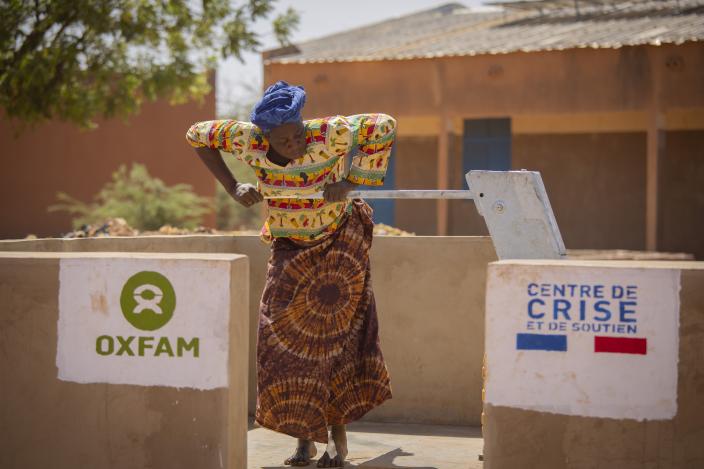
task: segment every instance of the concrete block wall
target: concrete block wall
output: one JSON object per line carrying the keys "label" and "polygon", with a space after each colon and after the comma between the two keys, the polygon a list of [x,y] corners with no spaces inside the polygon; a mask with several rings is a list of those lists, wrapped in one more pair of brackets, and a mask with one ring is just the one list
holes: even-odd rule
{"label": "concrete block wall", "polygon": [[[7,469],[56,468],[144,468],[148,467],[240,469],[246,467],[247,397],[247,373],[246,358],[248,351],[248,264],[246,256],[227,254],[189,254],[0,252],[0,467]],[[229,387],[208,388],[152,386],[98,382],[77,382],[58,379],[57,324],[59,320],[60,263],[66,259],[135,259],[162,260],[182,266],[191,261],[217,262],[227,272],[230,298],[223,315],[229,313],[229,359],[226,366],[229,379]],[[109,306],[111,300],[96,299],[93,313],[100,316],[116,314]],[[157,358],[157,367],[165,366],[160,361],[173,358]],[[140,359],[131,355],[127,360]],[[79,361],[86,357],[72,357]]]}
{"label": "concrete block wall", "polygon": [[[389,237],[379,236],[374,239],[371,253],[372,281],[377,303],[381,345],[390,372],[393,398],[366,415],[364,419],[372,421],[405,422],[460,425],[479,425],[482,411],[481,394],[482,385],[481,370],[484,345],[484,300],[487,264],[496,259],[490,237]],[[269,248],[255,236],[194,235],[190,236],[154,236],[119,238],[12,240],[0,241],[0,251],[77,252],[157,252],[236,253],[248,256],[250,268],[249,307],[249,413],[253,415],[256,396],[255,353],[259,300],[264,284]]]}
{"label": "concrete block wall", "polygon": [[[650,307],[654,316],[660,316],[665,327],[649,328],[638,321],[638,335],[647,338],[648,348],[643,355],[596,354],[596,341],[591,349],[584,348],[579,359],[586,363],[587,375],[575,369],[557,370],[553,366],[563,364],[556,355],[567,356],[561,351],[519,350],[515,331],[508,326],[499,334],[508,338],[504,350],[514,346],[514,360],[503,361],[499,366],[508,370],[497,370],[488,355],[487,384],[505,371],[512,373],[519,403],[496,405],[497,395],[487,388],[483,431],[485,469],[557,469],[616,468],[620,469],[667,468],[691,469],[704,467],[704,311],[704,262],[570,261],[499,261],[489,266],[489,290],[514,282],[532,282],[535,275],[548,268],[552,279],[563,279],[556,267],[580,272],[586,284],[608,283],[601,275],[594,276],[594,269],[604,275],[610,271],[619,270],[630,284],[637,285],[638,279],[667,270],[672,272],[672,278],[679,279],[679,290],[662,281],[643,293],[630,315],[635,319]],[[635,402],[653,394],[653,389],[668,381],[664,376],[672,376],[672,389],[676,402],[659,398],[646,407]],[[527,408],[544,396],[571,394],[577,397],[573,401],[554,405],[550,412]],[[662,351],[670,346],[673,351],[669,358],[673,366],[662,366],[629,376],[634,369],[646,365],[649,355],[662,359]],[[524,308],[513,308],[509,311],[494,311],[490,302],[487,306],[487,323],[501,327],[501,316],[520,314],[529,319]],[[526,359],[536,352],[545,365],[539,372],[527,371]],[[660,308],[660,300],[672,292],[679,305],[679,327],[676,308]],[[526,393],[526,382],[539,379],[546,383],[540,391]],[[661,406],[668,407],[672,414],[655,418],[644,415],[656,413]],[[657,335],[671,328],[675,340],[660,340]],[[592,392],[584,385],[589,382],[602,383],[600,393]],[[627,383],[638,377],[651,383],[634,388]],[[630,390],[631,396],[614,405],[623,389]],[[619,363],[628,367],[615,375],[613,371]],[[617,417],[618,412],[629,412],[633,418]],[[608,416],[589,416],[596,409]],[[541,306],[536,311],[549,313],[549,308]],[[568,340],[579,339],[567,332]],[[487,328],[487,340],[491,340],[492,334]],[[515,295],[525,295],[525,290],[520,290]],[[624,334],[612,333],[605,335],[620,336]]]}

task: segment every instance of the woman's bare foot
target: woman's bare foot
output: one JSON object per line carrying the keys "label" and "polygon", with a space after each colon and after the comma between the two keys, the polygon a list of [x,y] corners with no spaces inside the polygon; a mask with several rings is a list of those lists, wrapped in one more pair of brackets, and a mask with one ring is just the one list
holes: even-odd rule
{"label": "woman's bare foot", "polygon": [[325,452],[318,461],[317,467],[343,467],[345,463],[345,459],[348,453],[345,425],[333,425],[330,434],[328,445]]}
{"label": "woman's bare foot", "polygon": [[299,466],[306,466],[310,464],[311,460],[317,453],[317,448],[312,440],[298,439],[297,448],[292,456],[284,461],[284,465]]}

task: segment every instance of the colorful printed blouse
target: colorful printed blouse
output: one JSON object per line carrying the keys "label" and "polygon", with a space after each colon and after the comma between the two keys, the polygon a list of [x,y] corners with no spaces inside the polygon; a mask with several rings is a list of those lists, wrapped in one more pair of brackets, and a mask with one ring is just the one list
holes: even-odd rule
{"label": "colorful printed blouse", "polygon": [[347,117],[337,116],[304,121],[306,134],[307,150],[305,155],[283,166],[273,163],[266,157],[269,146],[268,140],[259,128],[252,123],[229,120],[204,121],[195,124],[187,131],[187,140],[194,147],[208,147],[230,152],[253,169],[258,179],[258,189],[263,196],[294,195],[294,199],[268,199],[268,217],[262,229],[262,239],[268,243],[274,237],[288,237],[299,240],[315,240],[322,239],[336,230],[346,212],[352,209],[351,201],[329,203],[321,199],[306,199],[306,195],[321,191],[327,183],[334,183],[345,178],[353,183],[376,186],[382,185],[395,136],[396,122],[392,117],[382,114],[361,114]]}

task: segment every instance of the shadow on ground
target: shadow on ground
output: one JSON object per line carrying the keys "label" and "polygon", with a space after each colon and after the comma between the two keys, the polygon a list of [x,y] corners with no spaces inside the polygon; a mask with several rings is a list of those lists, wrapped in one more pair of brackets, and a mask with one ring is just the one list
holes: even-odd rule
{"label": "shadow on ground", "polygon": [[[357,467],[371,469],[376,467],[391,468],[409,468],[412,466],[401,465],[397,465],[394,458],[401,457],[409,457],[414,456],[414,453],[404,451],[400,448],[397,448],[371,460],[365,462],[358,465],[350,464],[350,467]],[[421,467],[413,466],[412,469],[438,469],[437,467],[425,466]]]}
{"label": "shadow on ground", "polygon": [[[410,457],[414,456],[414,453],[404,451],[400,448],[397,448],[371,460],[366,461],[360,464],[356,464],[347,460],[344,468],[383,469],[440,469],[434,466],[417,466],[397,465],[395,461],[396,457]],[[273,466],[263,467],[260,469],[291,469],[291,466],[282,465],[280,466]],[[310,465],[302,467],[316,468],[317,459],[312,461]]]}
{"label": "shadow on ground", "polygon": [[348,433],[360,432],[369,433],[381,433],[385,434],[390,433],[401,435],[430,436],[455,437],[472,438],[482,438],[481,427],[458,426],[442,425],[427,425],[408,423],[356,421],[347,425],[347,429]]}
{"label": "shadow on ground", "polygon": [[[350,451],[345,468],[374,469],[483,469],[483,462],[479,459],[483,445],[480,427],[398,423],[385,423],[358,421],[347,425],[347,434]],[[248,469],[291,469],[282,463],[290,456],[295,446],[295,439],[287,435],[260,427],[250,422],[248,437]],[[324,451],[325,446],[317,443],[318,454],[306,468],[317,469],[317,461]]]}

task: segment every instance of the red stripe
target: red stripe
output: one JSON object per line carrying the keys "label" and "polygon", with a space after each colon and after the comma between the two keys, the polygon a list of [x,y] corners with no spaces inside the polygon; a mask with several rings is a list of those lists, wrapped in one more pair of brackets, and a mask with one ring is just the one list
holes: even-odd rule
{"label": "red stripe", "polygon": [[595,336],[594,341],[594,351],[597,352],[614,353],[637,354],[647,355],[647,338],[631,338],[617,337]]}

